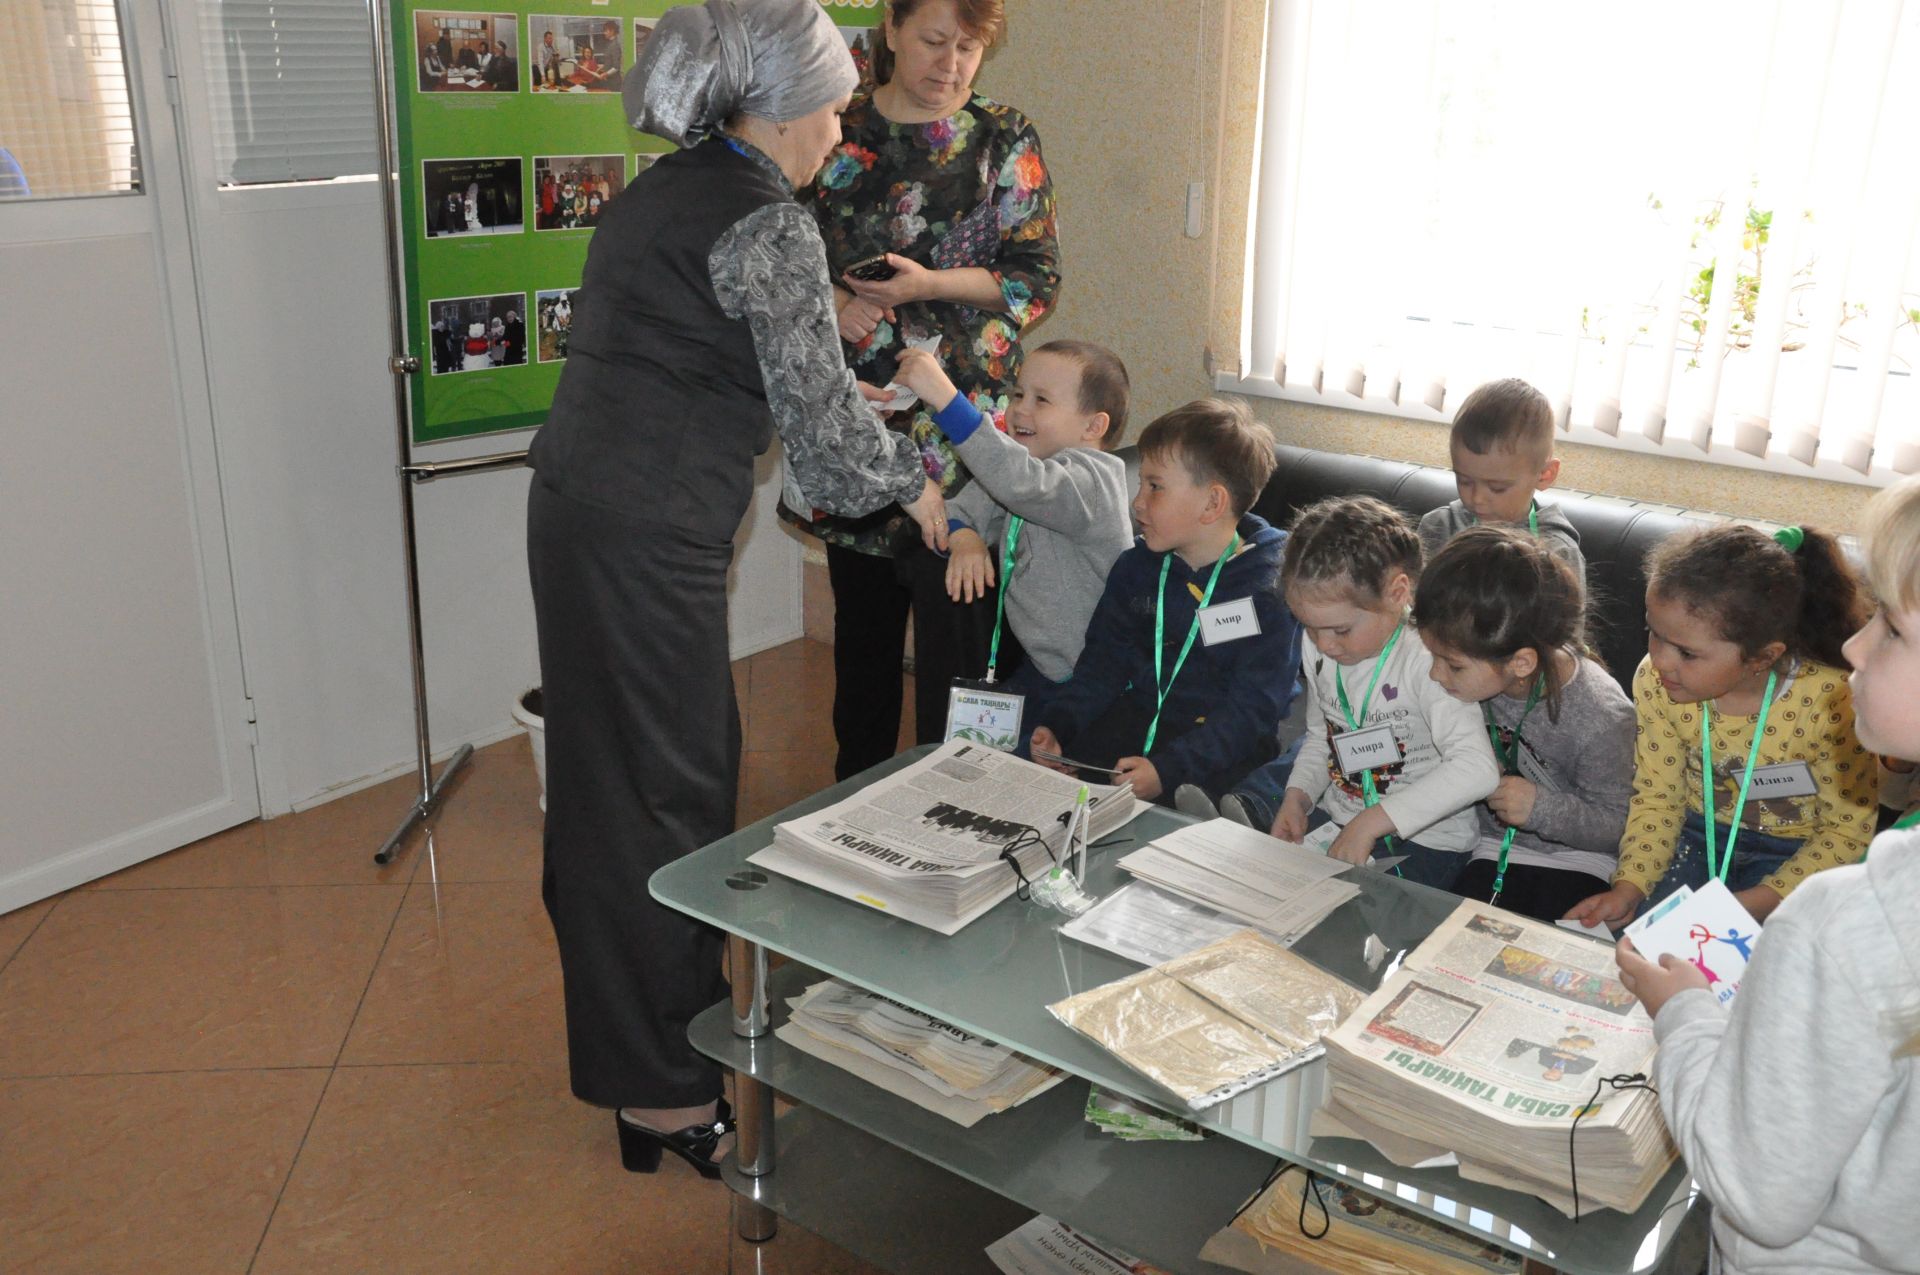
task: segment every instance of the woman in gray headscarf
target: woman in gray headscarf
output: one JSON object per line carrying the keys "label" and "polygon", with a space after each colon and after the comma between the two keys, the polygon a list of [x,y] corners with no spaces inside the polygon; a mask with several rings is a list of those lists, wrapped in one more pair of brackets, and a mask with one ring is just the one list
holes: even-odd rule
{"label": "woman in gray headscarf", "polygon": [[687,1044],[687,1021],[725,996],[718,933],[652,901],[646,881],[660,865],[733,831],[740,737],[728,652],[726,582],[734,535],[752,495],[754,461],[780,433],[790,498],[846,515],[901,504],[932,542],[945,543],[944,507],[910,440],[881,426],[843,360],[824,248],[815,220],[793,201],[840,139],[839,117],[857,81],[849,52],[817,0],[712,0],[665,14],[623,90],[634,127],[679,143],[604,210],[573,306],[569,354],[548,420],[530,449],[529,550],[545,705],[548,788],[543,892],[561,952],[573,1092],[585,1101],[616,1109],[626,1167],[651,1172],[666,1149],[717,1178],[716,1150],[732,1124],[721,1102],[721,1072]]}

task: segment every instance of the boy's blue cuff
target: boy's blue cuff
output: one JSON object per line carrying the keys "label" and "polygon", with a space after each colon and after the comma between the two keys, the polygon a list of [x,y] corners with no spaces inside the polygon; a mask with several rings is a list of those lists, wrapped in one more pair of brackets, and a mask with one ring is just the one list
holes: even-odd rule
{"label": "boy's blue cuff", "polygon": [[932,421],[954,445],[962,444],[978,429],[985,419],[984,414],[968,400],[964,393],[957,393],[948,405],[931,416]]}

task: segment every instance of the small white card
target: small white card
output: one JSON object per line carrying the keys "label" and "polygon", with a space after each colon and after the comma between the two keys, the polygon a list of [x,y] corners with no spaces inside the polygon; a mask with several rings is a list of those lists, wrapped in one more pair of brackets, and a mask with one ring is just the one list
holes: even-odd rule
{"label": "small white card", "polygon": [[946,739],[968,741],[1006,752],[1012,752],[1020,742],[1024,696],[975,683],[955,682],[950,691]]}
{"label": "small white card", "polygon": [[1201,625],[1201,637],[1204,645],[1210,646],[1258,635],[1261,631],[1253,600],[1250,596],[1200,609],[1198,615]]}
{"label": "small white card", "polygon": [[1325,854],[1343,830],[1341,826],[1330,820],[1317,828],[1305,834],[1300,844],[1309,849]]}
{"label": "small white card", "polygon": [[1691,962],[1702,971],[1719,1003],[1728,1004],[1737,993],[1761,928],[1723,882],[1712,880],[1673,907],[1665,906],[1627,931],[1635,946],[1648,960],[1658,961],[1661,956],[1671,954]]}
{"label": "small white card", "polygon": [[1789,762],[1757,767],[1752,771],[1748,792],[1750,799],[1765,799],[1814,796],[1818,794],[1818,785],[1809,764],[1804,761]]}
{"label": "small white card", "polygon": [[1390,726],[1382,725],[1345,732],[1334,736],[1331,741],[1343,773],[1350,776],[1400,761],[1399,751]]}

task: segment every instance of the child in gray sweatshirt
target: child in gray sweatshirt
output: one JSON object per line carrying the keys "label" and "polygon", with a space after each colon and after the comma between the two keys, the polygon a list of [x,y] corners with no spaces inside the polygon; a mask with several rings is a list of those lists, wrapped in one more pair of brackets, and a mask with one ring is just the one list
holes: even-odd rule
{"label": "child in gray sweatshirt", "polygon": [[1454,698],[1478,705],[1503,776],[1493,794],[1477,807],[1479,835],[1468,866],[1451,888],[1544,921],[1555,921],[1614,873],[1632,795],[1636,720],[1632,702],[1606,669],[1583,654],[1584,587],[1562,557],[1529,534],[1485,525],[1463,530],[1431,559],[1420,582],[1412,617],[1432,658],[1431,677]]}
{"label": "child in gray sweatshirt", "polygon": [[[1025,698],[1021,754],[1047,700],[1071,676],[1112,564],[1132,543],[1125,465],[1113,452],[1125,428],[1129,384],[1123,363],[1108,350],[1088,342],[1054,341],[1027,355],[1006,410],[1006,432],[995,428],[990,417],[957,391],[934,356],[917,350],[902,354],[895,379],[921,397],[975,480],[949,500],[949,593],[957,601],[973,601],[999,578],[1004,620],[1027,657],[1009,676],[990,664],[989,676]],[[998,657],[1000,621],[997,617],[993,657]]]}
{"label": "child in gray sweatshirt", "polygon": [[[1651,1078],[1672,1137],[1712,1208],[1717,1271],[1734,1275],[1920,1271],[1920,882],[1920,816],[1910,814],[1873,839],[1864,863],[1822,870],[1797,889],[1768,917],[1735,1000],[1723,1008],[1695,964],[1669,955],[1653,965],[1623,938],[1617,947],[1621,979],[1653,1017],[1658,1047]],[[1845,646],[1858,739],[1871,752],[1920,761],[1920,479],[1910,478],[1877,496],[1864,515],[1869,577],[1882,609]]]}

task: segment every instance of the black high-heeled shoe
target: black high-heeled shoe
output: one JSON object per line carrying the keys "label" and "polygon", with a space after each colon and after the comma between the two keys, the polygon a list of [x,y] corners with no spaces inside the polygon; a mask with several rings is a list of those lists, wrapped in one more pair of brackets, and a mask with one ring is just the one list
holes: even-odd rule
{"label": "black high-heeled shoe", "polygon": [[623,1166],[628,1172],[653,1173],[659,1168],[662,1151],[669,1151],[684,1160],[705,1178],[717,1181],[721,1175],[719,1162],[713,1158],[718,1144],[723,1137],[735,1130],[736,1123],[729,1104],[721,1098],[713,1121],[692,1125],[671,1133],[658,1131],[629,1121],[617,1109],[615,1115]]}

